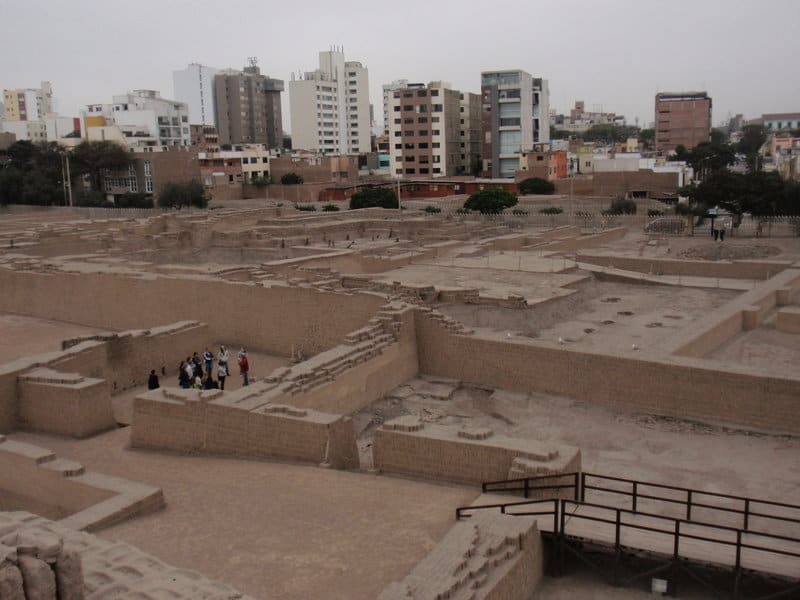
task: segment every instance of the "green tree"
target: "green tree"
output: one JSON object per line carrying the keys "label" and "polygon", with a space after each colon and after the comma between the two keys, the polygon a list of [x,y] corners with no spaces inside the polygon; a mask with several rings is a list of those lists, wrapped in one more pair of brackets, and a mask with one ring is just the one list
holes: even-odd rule
{"label": "green tree", "polygon": [[24,183],[24,176],[21,170],[12,166],[8,166],[0,170],[0,203],[2,205],[23,203]]}
{"label": "green tree", "polygon": [[639,140],[644,146],[645,150],[653,150],[655,147],[655,128],[646,128],[640,130],[639,135]]}
{"label": "green tree", "polygon": [[7,151],[9,160],[0,177],[0,202],[44,205],[63,204],[64,200],[61,164],[63,148],[55,142],[35,144],[25,139],[11,145]]}
{"label": "green tree", "polygon": [[384,187],[367,187],[356,193],[351,196],[349,205],[350,209],[356,209],[376,207],[395,209],[399,207],[398,199],[395,193],[392,189]]}
{"label": "green tree", "polygon": [[89,176],[91,188],[97,191],[102,191],[102,179],[105,170],[116,171],[127,167],[131,161],[131,155],[125,147],[115,142],[107,141],[83,141],[71,151],[71,173],[73,177],[85,174]]}
{"label": "green tree", "polygon": [[742,131],[742,137],[736,146],[736,151],[747,156],[747,162],[751,171],[756,170],[757,164],[757,157],[760,150],[767,138],[767,133],[766,128],[762,125],[746,125]]}
{"label": "green tree", "polygon": [[173,182],[169,182],[164,185],[158,197],[158,205],[164,207],[173,207],[194,206],[198,208],[205,208],[209,202],[205,190],[200,182],[196,180],[183,183]]}
{"label": "green tree", "polygon": [[295,185],[302,184],[304,180],[302,176],[292,172],[282,175],[280,181],[282,185]]}
{"label": "green tree", "polygon": [[522,180],[519,184],[519,188],[520,194],[526,195],[529,194],[551,194],[555,192],[555,185],[551,182],[539,177],[533,177]]}
{"label": "green tree", "polygon": [[612,215],[631,214],[636,214],[637,210],[637,206],[634,200],[620,197],[619,197],[612,200],[610,207],[606,210],[602,214]]}
{"label": "green tree", "polygon": [[610,144],[617,142],[622,142],[631,137],[638,137],[639,129],[634,126],[623,126],[612,124],[597,124],[591,126],[582,136],[585,141],[592,141]]}
{"label": "green tree", "polygon": [[479,191],[471,195],[464,204],[463,208],[467,210],[473,210],[478,211],[484,214],[492,214],[501,212],[505,209],[516,205],[518,202],[516,195],[500,188],[493,188]]}

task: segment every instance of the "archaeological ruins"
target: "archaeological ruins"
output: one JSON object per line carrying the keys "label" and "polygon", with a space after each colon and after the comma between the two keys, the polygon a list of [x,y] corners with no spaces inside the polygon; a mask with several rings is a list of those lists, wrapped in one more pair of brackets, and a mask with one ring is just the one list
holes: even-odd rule
{"label": "archaeological ruins", "polygon": [[[642,215],[604,216],[587,205],[562,215],[539,214],[535,199],[521,199],[532,210],[506,215],[461,214],[452,199],[442,198],[440,213],[425,213],[426,202],[409,202],[403,211],[380,209],[311,213],[273,204],[191,211],[5,208],[0,213],[0,598],[92,598],[471,599],[644,598],[661,585],[685,598],[706,598],[700,579],[742,598],[800,595],[800,236],[793,220],[735,232],[721,244],[686,221],[669,228]],[[232,357],[225,390],[181,388],[178,365],[194,352],[217,351],[227,345]],[[235,355],[246,347],[250,361],[249,386],[240,378]],[[621,587],[612,587],[583,563],[591,563]],[[161,386],[148,390],[151,369]]]}

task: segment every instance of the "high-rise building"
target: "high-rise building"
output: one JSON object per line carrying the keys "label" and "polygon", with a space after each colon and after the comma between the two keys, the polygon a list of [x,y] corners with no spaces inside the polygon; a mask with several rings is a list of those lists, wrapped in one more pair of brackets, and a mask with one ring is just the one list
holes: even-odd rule
{"label": "high-rise building", "polygon": [[51,83],[43,80],[40,88],[5,89],[3,93],[4,121],[29,121],[40,120],[56,112]]}
{"label": "high-rise building", "polygon": [[154,90],[135,90],[126,94],[113,96],[111,104],[97,104],[89,105],[81,113],[81,129],[83,137],[91,141],[109,140],[124,144],[133,149],[161,149],[172,146],[190,146],[190,136],[188,106],[184,103],[162,98],[159,92]]}
{"label": "high-rise building", "polygon": [[173,71],[174,99],[188,104],[189,114],[189,122],[193,125],[201,125],[216,126],[214,91],[214,79],[219,70],[214,68],[191,62],[186,69]]}
{"label": "high-rise building", "polygon": [[266,144],[270,148],[281,148],[283,136],[282,124],[281,93],[284,89],[284,80],[271,78],[261,74],[255,59],[251,57],[250,64],[241,71],[230,70],[222,71],[215,76],[215,109],[217,130],[220,145],[249,143]]}
{"label": "high-rise building", "polygon": [[656,93],[655,100],[655,144],[657,152],[671,152],[680,145],[690,149],[702,142],[710,141],[712,101],[706,92],[692,92],[670,93]]}
{"label": "high-rise building", "polygon": [[390,118],[390,105],[393,91],[396,90],[411,87],[423,87],[425,84],[417,83],[409,83],[409,80],[405,79],[398,79],[382,86],[383,90],[383,128],[384,134],[387,134],[389,130]]}
{"label": "high-rise building", "polygon": [[479,95],[458,92],[442,82],[433,82],[428,85],[420,84],[409,84],[405,87],[394,89],[390,92],[389,105],[388,143],[390,158],[390,171],[393,176],[400,177],[452,176],[471,173],[472,166],[480,157],[474,153],[478,143],[481,104]]}
{"label": "high-rise building", "polygon": [[292,79],[289,84],[291,114],[292,148],[332,154],[348,154],[369,152],[371,147],[370,133],[370,110],[368,76],[368,69],[359,62],[345,61],[343,50],[334,50],[319,52],[319,68],[314,71],[306,72],[298,79]]}
{"label": "high-rise building", "polygon": [[518,169],[522,152],[531,150],[534,144],[549,142],[549,90],[547,80],[533,77],[524,70],[483,71],[481,84],[482,100],[482,155],[484,176],[495,178],[512,178]]}

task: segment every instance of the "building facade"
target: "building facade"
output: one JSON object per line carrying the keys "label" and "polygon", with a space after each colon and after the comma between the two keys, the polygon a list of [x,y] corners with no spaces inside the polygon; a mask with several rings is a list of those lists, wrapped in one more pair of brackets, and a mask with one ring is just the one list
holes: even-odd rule
{"label": "building facade", "polygon": [[673,152],[680,144],[689,150],[701,142],[710,141],[712,110],[712,99],[704,92],[691,92],[671,93],[665,92],[656,94],[655,101],[655,146],[657,152],[666,153]]}
{"label": "building facade", "polygon": [[111,104],[90,104],[81,113],[81,132],[83,138],[92,141],[110,140],[124,144],[133,150],[158,150],[175,146],[190,146],[190,136],[188,106],[184,103],[162,98],[159,92],[154,90],[136,90],[126,94],[113,96]]}
{"label": "building facade", "polygon": [[335,49],[319,53],[319,68],[314,71],[306,72],[298,79],[292,79],[289,84],[291,114],[292,148],[330,154],[355,154],[369,152],[371,148],[370,113],[368,69],[359,62],[345,60],[343,51]]}
{"label": "building facade", "polygon": [[220,145],[247,144],[265,144],[270,148],[281,148],[283,139],[281,97],[284,87],[284,81],[262,75],[253,58],[250,64],[241,71],[229,70],[218,73],[215,77],[215,113]]}
{"label": "building facade", "polygon": [[481,92],[482,98],[482,163],[484,176],[495,178],[513,178],[519,167],[522,152],[532,149],[534,144],[549,142],[549,90],[547,80],[533,77],[524,70],[482,72]]}
{"label": "building facade", "polygon": [[55,103],[50,82],[43,81],[40,88],[5,89],[3,93],[3,119],[9,121],[29,121],[40,120],[49,115],[55,113]]}
{"label": "building facade", "polygon": [[467,94],[451,89],[444,82],[433,82],[429,84],[409,84],[405,87],[392,90],[389,102],[388,148],[389,152],[390,174],[395,177],[446,176],[469,174],[474,163],[480,159],[474,152],[478,145],[480,114],[480,103],[478,94]]}
{"label": "building facade", "polygon": [[173,71],[174,98],[187,104],[189,113],[189,123],[193,125],[199,125],[216,126],[214,90],[215,77],[221,70],[195,63],[191,63],[186,69]]}
{"label": "building facade", "polygon": [[800,129],[800,113],[774,113],[772,114],[762,114],[762,120],[765,128],[772,131]]}

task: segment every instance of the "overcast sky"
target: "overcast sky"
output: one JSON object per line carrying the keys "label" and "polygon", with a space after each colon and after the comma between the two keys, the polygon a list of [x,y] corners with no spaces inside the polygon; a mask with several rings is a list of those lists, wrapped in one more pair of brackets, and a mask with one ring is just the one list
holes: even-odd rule
{"label": "overcast sky", "polygon": [[[441,79],[464,91],[479,92],[481,70],[521,68],[550,81],[550,107],[567,113],[576,100],[584,100],[588,110],[600,109],[625,115],[630,123],[645,126],[652,122],[655,91],[706,90],[713,98],[713,124],[723,122],[729,114],[743,113],[748,119],[768,112],[800,112],[800,78],[798,72],[800,17],[798,0],[594,0],[483,0],[326,1],[164,0],[0,0],[0,88],[37,87],[42,80],[51,80],[60,113],[76,117],[82,105],[111,101],[111,96],[138,88],[157,89],[166,97],[173,97],[172,71],[193,62],[221,68],[243,68],[248,56],[257,56],[262,73],[289,81],[292,72],[316,69],[319,51],[343,45],[346,58],[367,65],[376,119],[381,120],[381,84],[400,78],[423,82]],[[288,85],[283,97],[284,114],[288,117]]]}

